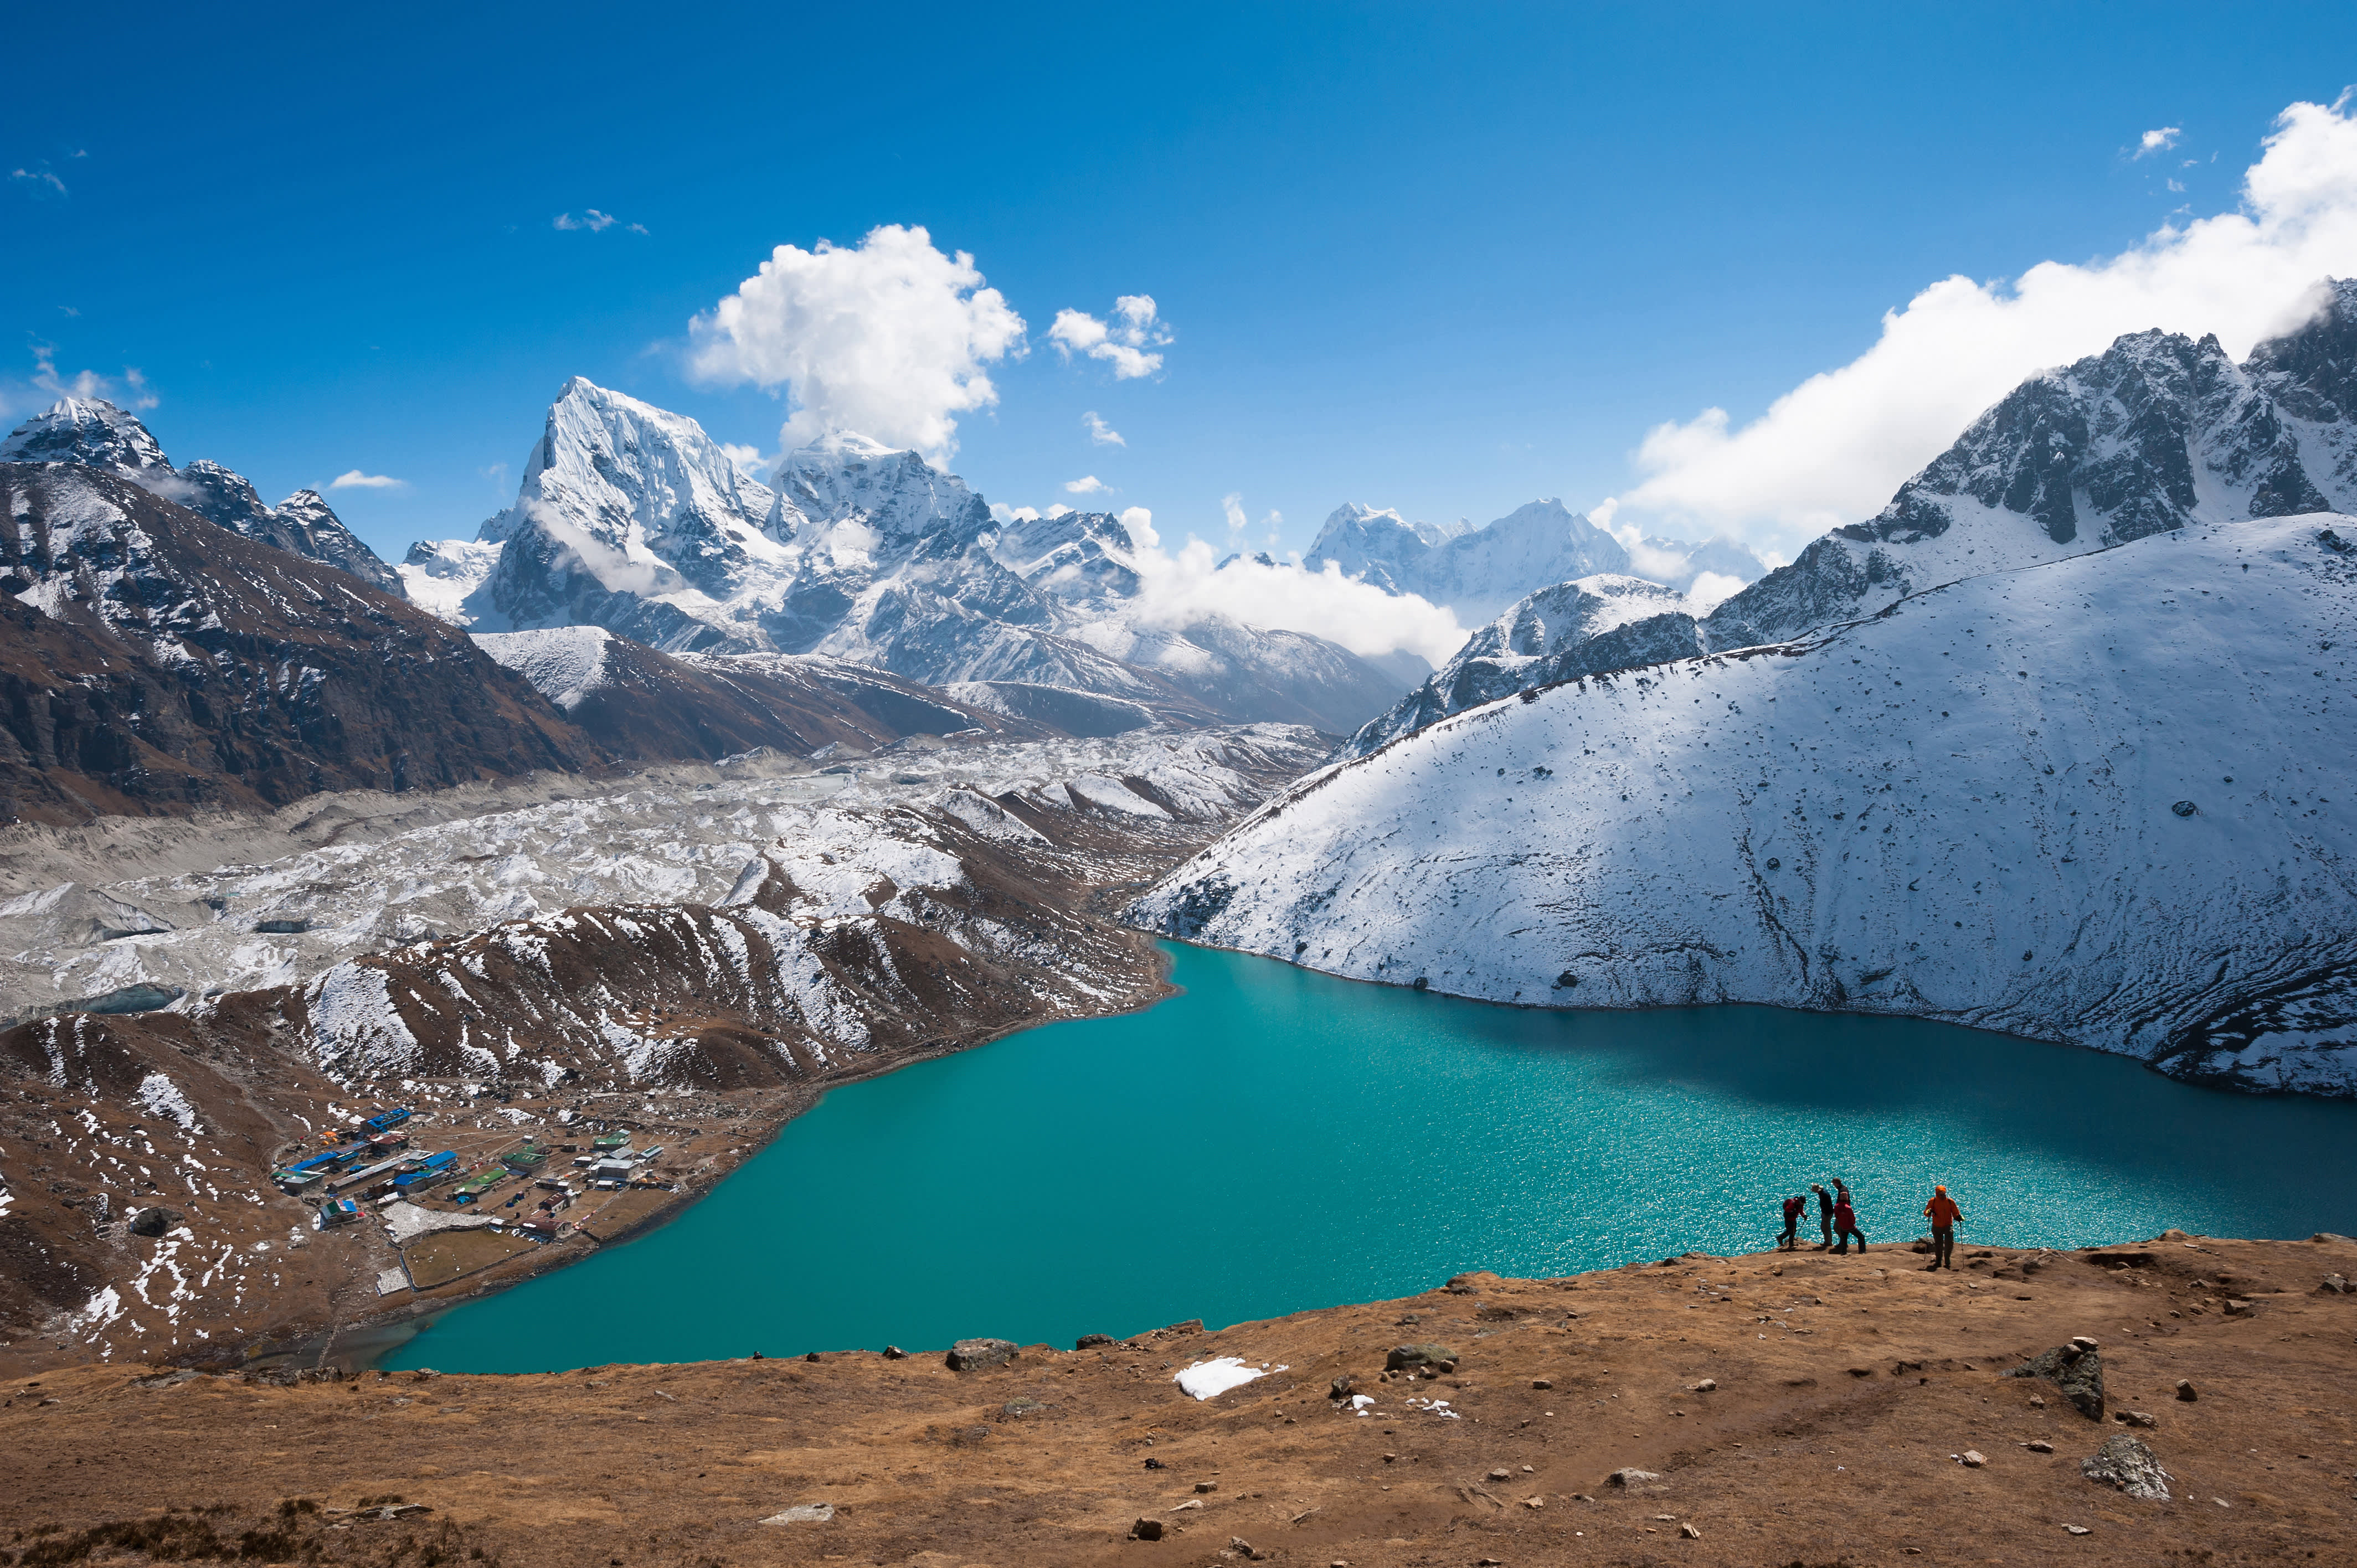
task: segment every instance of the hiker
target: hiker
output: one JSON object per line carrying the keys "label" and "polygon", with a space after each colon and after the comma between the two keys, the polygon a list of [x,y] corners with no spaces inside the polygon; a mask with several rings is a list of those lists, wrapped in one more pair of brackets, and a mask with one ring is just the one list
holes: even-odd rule
{"label": "hiker", "polygon": [[1834,1230],[1838,1244],[1833,1249],[1836,1255],[1847,1255],[1849,1240],[1855,1237],[1860,1255],[1867,1251],[1867,1242],[1857,1227],[1851,1197],[1846,1187],[1841,1187],[1835,1204],[1833,1218]]}
{"label": "hiker", "polygon": [[1789,1251],[1797,1250],[1797,1227],[1807,1208],[1807,1198],[1803,1196],[1791,1196],[1782,1200],[1783,1230],[1778,1240],[1778,1250]]}
{"label": "hiker", "polygon": [[1945,1185],[1937,1185],[1932,1198],[1925,1206],[1924,1213],[1931,1219],[1933,1259],[1926,1272],[1946,1267],[1953,1273],[1953,1227],[1963,1218],[1961,1208],[1949,1195]]}
{"label": "hiker", "polygon": [[1835,1198],[1822,1184],[1812,1183],[1810,1190],[1817,1196],[1823,1240],[1814,1250],[1826,1251],[1831,1249],[1834,1239],[1833,1223],[1835,1206]]}

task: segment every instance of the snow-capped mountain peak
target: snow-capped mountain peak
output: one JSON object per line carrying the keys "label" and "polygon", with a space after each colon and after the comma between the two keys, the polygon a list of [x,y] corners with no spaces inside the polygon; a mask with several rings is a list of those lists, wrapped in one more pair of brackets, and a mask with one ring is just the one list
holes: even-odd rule
{"label": "snow-capped mountain peak", "polygon": [[483,634],[596,625],[672,653],[827,654],[928,683],[982,682],[1084,691],[1170,713],[1353,728],[1397,691],[1399,680],[1329,642],[1296,633],[1266,633],[1213,618],[1186,628],[1146,622],[1137,539],[1126,523],[1097,512],[1000,522],[963,480],[912,452],[839,430],[780,457],[772,489],[751,481],[694,422],[576,378],[562,390],[525,470],[516,504],[485,524],[473,545],[444,541],[414,546],[402,572],[417,601]]}
{"label": "snow-capped mountain peak", "polygon": [[60,400],[16,428],[0,445],[0,461],[30,462],[65,461],[130,474],[149,469],[170,471],[170,463],[150,432],[135,416],[103,399],[68,398]]}
{"label": "snow-capped mountain peak", "polygon": [[0,461],[70,463],[113,472],[241,535],[342,570],[388,593],[401,593],[399,577],[342,522],[316,490],[302,489],[275,510],[264,504],[252,484],[236,472],[209,459],[197,459],[176,470],[142,421],[107,401],[67,398],[19,426],[0,444]]}

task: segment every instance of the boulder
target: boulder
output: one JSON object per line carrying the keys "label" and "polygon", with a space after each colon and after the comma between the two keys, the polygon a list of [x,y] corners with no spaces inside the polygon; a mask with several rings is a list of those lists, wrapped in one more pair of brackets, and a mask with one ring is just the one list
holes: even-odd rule
{"label": "boulder", "polygon": [[1607,1478],[1609,1484],[1625,1488],[1659,1481],[1661,1477],[1660,1474],[1634,1467],[1623,1467],[1609,1474]]}
{"label": "boulder", "polygon": [[2079,1348],[2083,1336],[2072,1344],[2049,1350],[2003,1375],[2009,1377],[2042,1378],[2054,1382],[2071,1403],[2090,1420],[2102,1420],[2104,1413],[2104,1392],[2101,1358],[2098,1349]]}
{"label": "boulder", "polygon": [[2325,1274],[2319,1287],[2320,1294],[2344,1294],[2352,1293],[2352,1287],[2344,1276],[2336,1273]]}
{"label": "boulder", "polygon": [[1115,1343],[1114,1337],[1108,1335],[1097,1333],[1081,1335],[1076,1340],[1074,1347],[1075,1350],[1083,1350],[1108,1347]]}
{"label": "boulder", "polygon": [[2087,1478],[2107,1484],[2132,1497],[2164,1501],[2170,1499],[2169,1477],[2144,1441],[2121,1434],[2105,1440],[2095,1455],[2082,1462],[2082,1472]]}
{"label": "boulder", "polygon": [[823,1502],[791,1506],[776,1514],[763,1518],[759,1522],[764,1525],[783,1525],[806,1522],[825,1522],[833,1520],[835,1510],[834,1505]]}
{"label": "boulder", "polygon": [[994,1338],[971,1338],[958,1341],[947,1354],[945,1362],[951,1369],[957,1371],[973,1371],[1000,1366],[1013,1359],[1018,1352],[1018,1348],[1011,1341]]}
{"label": "boulder", "polygon": [[1130,1534],[1131,1539],[1148,1541],[1156,1541],[1163,1539],[1166,1528],[1162,1520],[1147,1517],[1140,1517],[1135,1520]]}
{"label": "boulder", "polygon": [[1455,1371],[1459,1360],[1453,1351],[1441,1345],[1424,1343],[1398,1346],[1387,1353],[1384,1370],[1390,1371],[1432,1369],[1446,1372]]}
{"label": "boulder", "polygon": [[185,1217],[180,1211],[167,1208],[152,1206],[138,1209],[129,1218],[128,1228],[132,1234],[150,1238],[160,1237],[168,1230],[182,1223]]}
{"label": "boulder", "polygon": [[1334,1378],[1329,1384],[1329,1399],[1340,1402],[1351,1398],[1356,1391],[1355,1377],[1346,1374]]}

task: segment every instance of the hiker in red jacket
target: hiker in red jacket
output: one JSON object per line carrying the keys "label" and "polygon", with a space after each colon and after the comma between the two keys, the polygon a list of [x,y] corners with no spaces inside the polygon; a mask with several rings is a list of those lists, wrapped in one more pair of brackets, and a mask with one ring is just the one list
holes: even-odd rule
{"label": "hiker in red jacket", "polygon": [[1953,1227],[1963,1218],[1960,1207],[1951,1198],[1944,1185],[1938,1185],[1923,1213],[1931,1219],[1933,1259],[1926,1272],[1946,1267],[1953,1273]]}
{"label": "hiker in red jacket", "polygon": [[1778,1240],[1778,1250],[1790,1251],[1797,1249],[1797,1226],[1807,1207],[1807,1199],[1801,1196],[1791,1196],[1782,1200],[1783,1230]]}
{"label": "hiker in red jacket", "polygon": [[1856,1238],[1859,1253],[1864,1254],[1867,1250],[1867,1241],[1857,1228],[1851,1197],[1846,1187],[1840,1187],[1832,1219],[1837,1244],[1833,1251],[1839,1255],[1847,1255],[1850,1238]]}

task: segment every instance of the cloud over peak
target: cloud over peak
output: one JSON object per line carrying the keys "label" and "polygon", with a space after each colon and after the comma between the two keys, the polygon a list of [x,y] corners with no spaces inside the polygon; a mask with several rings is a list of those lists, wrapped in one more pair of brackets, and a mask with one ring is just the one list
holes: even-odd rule
{"label": "cloud over peak", "polygon": [[822,240],[809,251],[782,243],[737,290],[690,323],[689,371],[707,384],[751,384],[790,392],[794,408],[780,432],[787,447],[803,446],[832,430],[855,430],[890,446],[914,447],[938,462],[955,452],[956,415],[993,406],[998,398],[987,367],[1025,351],[1025,324],[998,291],[986,286],[969,252],[942,253],[922,226],[882,225],[848,248]]}
{"label": "cloud over peak", "polygon": [[1174,339],[1167,323],[1159,317],[1157,303],[1149,295],[1118,295],[1111,321],[1100,319],[1077,309],[1060,309],[1046,336],[1067,360],[1075,353],[1110,363],[1116,380],[1143,378],[1160,371],[1165,358],[1157,350]]}
{"label": "cloud over peak", "polygon": [[2030,374],[2104,350],[2118,335],[2157,328],[2197,336],[2212,332],[2238,358],[2258,340],[2298,325],[2322,277],[2357,274],[2357,127],[2343,103],[2295,102],[2281,113],[2245,177],[2236,209],[2164,225],[2117,255],[2084,263],[2042,262],[2011,281],[1946,277],[1884,315],[1879,339],[1852,362],[1811,377],[1740,426],[1720,407],[1649,430],[1633,458],[1642,479],[1619,500],[1666,530],[1738,531],[1756,544],[1777,549],[1878,510],[1901,482],[1944,449],[1980,413]]}
{"label": "cloud over peak", "polygon": [[396,489],[405,488],[405,482],[393,477],[368,474],[355,467],[337,477],[330,482],[329,489],[339,490],[355,489]]}

